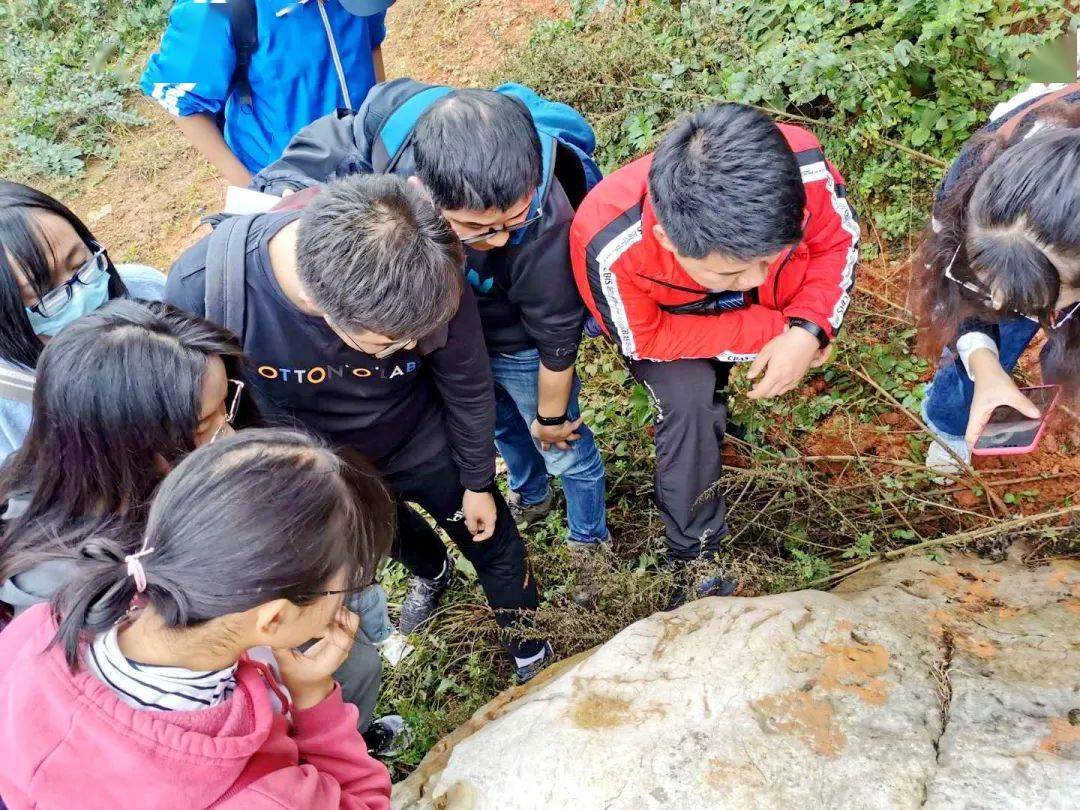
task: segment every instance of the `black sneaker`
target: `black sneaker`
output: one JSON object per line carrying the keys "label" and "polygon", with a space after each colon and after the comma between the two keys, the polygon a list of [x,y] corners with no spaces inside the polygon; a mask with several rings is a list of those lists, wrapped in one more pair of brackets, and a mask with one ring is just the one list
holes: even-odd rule
{"label": "black sneaker", "polygon": [[431,579],[414,575],[410,576],[408,592],[402,606],[399,622],[399,629],[405,636],[413,632],[433,615],[443,594],[452,582],[455,566],[452,558],[448,554],[443,570],[437,577]]}
{"label": "black sneaker", "polygon": [[388,715],[374,720],[366,731],[362,733],[370,755],[382,758],[391,758],[399,755],[408,748],[412,741],[413,736],[411,730],[403,718],[398,715]]}
{"label": "black sneaker", "polygon": [[521,497],[519,493],[512,491],[508,493],[507,502],[516,524],[523,531],[544,520],[551,510],[553,499],[553,493],[549,485],[545,499],[541,503],[525,505],[521,503]]}
{"label": "black sneaker", "polygon": [[550,643],[545,642],[541,657],[527,664],[516,667],[516,678],[519,685],[527,683],[554,661],[554,657],[553,650]]}
{"label": "black sneaker", "polygon": [[675,580],[673,592],[664,611],[672,611],[692,600],[714,596],[725,597],[737,595],[740,591],[740,585],[737,580],[724,576],[723,572],[716,567],[710,566],[702,560],[682,560],[675,558],[668,558],[660,565],[660,570],[672,572]]}

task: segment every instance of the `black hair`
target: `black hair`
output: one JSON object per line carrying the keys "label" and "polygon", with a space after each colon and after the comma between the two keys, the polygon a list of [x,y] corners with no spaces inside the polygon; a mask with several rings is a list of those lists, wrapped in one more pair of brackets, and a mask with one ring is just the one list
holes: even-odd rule
{"label": "black hair", "polygon": [[436,205],[443,209],[480,211],[492,209],[506,210],[536,190],[542,180],[542,160],[541,145],[531,114],[520,99],[490,90],[464,89],[452,92],[431,105],[417,121],[412,140],[417,175],[429,190]]}
{"label": "black hair", "polygon": [[464,252],[459,239],[423,194],[404,179],[393,175],[354,175],[329,185],[308,205],[300,221],[297,245],[298,272],[305,291],[336,325],[348,330],[367,330],[394,339],[414,339],[425,336],[449,321],[459,308]]}
{"label": "black hair", "polygon": [[[967,149],[976,156],[937,203],[933,226],[926,230],[916,258],[915,308],[919,315],[923,350],[937,354],[941,345],[955,337],[962,322],[969,317],[995,323],[1024,313],[1048,326],[1061,290],[1062,273],[1039,247],[1048,247],[1080,266],[1080,111],[1058,102],[1037,110],[1009,138],[994,130],[974,136]],[[1072,394],[1080,393],[1080,315],[1075,315],[1058,329],[1048,330],[1042,359],[1045,381],[1060,383]],[[979,296],[945,277],[944,270],[951,264],[951,274],[959,281],[994,290],[1003,297],[1001,310],[992,308]],[[1038,120],[1052,125],[1032,134],[1032,128]],[[1072,284],[1080,284],[1080,276],[1073,277]]]}
{"label": "black hair", "polygon": [[[141,560],[147,581],[142,597],[169,628],[189,628],[281,598],[303,605],[316,600],[340,570],[346,572],[346,588],[358,588],[372,581],[377,561],[386,550],[393,528],[391,499],[373,472],[350,465],[305,433],[281,429],[250,429],[202,447],[190,454],[164,480],[149,512],[142,547],[150,551]],[[80,645],[123,619],[137,594],[136,583],[127,572],[124,556],[132,552],[105,538],[92,537],[83,543],[79,576],[58,593],[52,604],[60,626],[56,637],[73,669],[77,664]]]}
{"label": "black hair", "polygon": [[[74,322],[47,344],[37,370],[30,430],[24,443],[0,469],[0,501],[14,497],[27,503],[24,513],[9,522],[0,541],[0,581],[43,560],[67,553],[91,534],[109,533],[124,542],[140,532],[153,491],[169,469],[194,448],[201,407],[203,381],[209,357],[220,357],[230,378],[242,374],[242,351],[231,334],[198,317],[162,304],[115,300]],[[237,416],[242,425],[256,417],[247,397],[247,410]]]}
{"label": "black hair", "polygon": [[[32,329],[15,275],[15,267],[20,270],[39,297],[50,290],[53,267],[57,260],[34,218],[35,212],[45,212],[57,215],[67,221],[89,250],[96,241],[90,231],[73,212],[53,197],[23,184],[0,180],[0,359],[31,368],[36,366],[43,347],[42,342]],[[117,298],[126,294],[126,289],[112,261],[108,259],[109,298]]]}
{"label": "black hair", "polygon": [[659,223],[682,255],[700,260],[713,253],[742,260],[761,258],[795,244],[801,239],[806,196],[797,160],[779,128],[767,115],[745,105],[721,102],[682,117],[664,138],[655,153],[649,173],[649,193]]}

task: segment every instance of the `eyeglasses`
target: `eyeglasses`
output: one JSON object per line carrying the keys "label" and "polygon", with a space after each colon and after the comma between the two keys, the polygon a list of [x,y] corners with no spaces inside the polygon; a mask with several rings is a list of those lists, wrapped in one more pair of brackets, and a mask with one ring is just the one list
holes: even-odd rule
{"label": "eyeglasses", "polygon": [[[990,309],[997,310],[992,291],[989,287],[981,283],[960,279],[953,274],[952,269],[962,246],[959,245],[944,270],[943,276],[950,281],[959,285],[965,290],[978,296],[978,301]],[[1080,302],[1076,302],[1060,320],[1053,320],[1056,313],[1051,312],[1050,319],[1046,325],[1051,331],[1059,328],[1071,319],[1080,307]],[[1010,310],[1016,314],[1036,323],[1042,324],[1039,318],[1015,310]]]}
{"label": "eyeglasses", "polygon": [[324,316],[324,320],[331,329],[347,346],[355,351],[372,356],[379,360],[390,356],[399,351],[416,346],[416,339],[410,338],[401,339],[385,345],[376,351],[372,351],[359,346],[349,333],[334,324],[328,317]]}
{"label": "eyeglasses", "polygon": [[227,429],[231,429],[238,412],[241,399],[241,395],[245,385],[244,381],[227,378],[228,388],[225,401],[229,403],[227,409],[225,419],[218,427],[210,439],[209,443],[216,441]]}
{"label": "eyeglasses", "polygon": [[105,248],[96,243],[91,243],[94,252],[90,259],[81,266],[67,281],[44,294],[30,309],[44,317],[51,317],[57,314],[72,300],[75,284],[89,285],[95,283],[108,272],[108,259]]}
{"label": "eyeglasses", "polygon": [[510,234],[516,233],[526,229],[542,219],[543,216],[542,211],[526,219],[521,222],[492,229],[483,233],[460,239],[464,245],[470,245],[486,241],[503,233]]}

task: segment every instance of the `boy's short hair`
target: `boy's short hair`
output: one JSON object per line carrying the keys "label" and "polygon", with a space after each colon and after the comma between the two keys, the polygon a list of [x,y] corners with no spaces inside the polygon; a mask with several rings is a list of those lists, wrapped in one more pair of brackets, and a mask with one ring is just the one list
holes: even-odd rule
{"label": "boy's short hair", "polygon": [[700,260],[713,253],[744,260],[764,257],[800,241],[806,196],[797,160],[777,125],[765,114],[741,104],[719,103],[683,117],[663,139],[653,158],[649,176],[649,190],[657,219],[681,255]]}
{"label": "boy's short hair", "polygon": [[297,247],[298,273],[305,290],[334,324],[348,330],[366,330],[398,340],[422,337],[450,320],[459,308],[464,258],[461,242],[431,203],[404,179],[391,175],[354,175],[329,185],[310,202],[300,220]]}
{"label": "boy's short hair", "polygon": [[536,189],[541,182],[542,166],[541,146],[530,112],[518,99],[491,90],[463,89],[451,93],[433,104],[419,119],[414,129],[413,146],[417,174],[430,191],[435,202],[442,209],[462,209],[480,211],[493,208],[505,211]]}

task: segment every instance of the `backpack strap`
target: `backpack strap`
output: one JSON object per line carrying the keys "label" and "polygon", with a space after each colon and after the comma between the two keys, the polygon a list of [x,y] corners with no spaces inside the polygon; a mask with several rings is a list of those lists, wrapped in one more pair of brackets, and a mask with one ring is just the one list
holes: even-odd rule
{"label": "backpack strap", "polygon": [[997,130],[1007,143],[1011,140],[1018,128],[1030,115],[1036,109],[1047,106],[1067,96],[1080,91],[1080,82],[1075,82],[1066,85],[1058,90],[1039,97],[1025,108],[1015,114]]}
{"label": "backpack strap", "polygon": [[234,70],[231,80],[230,95],[235,92],[239,97],[240,105],[250,109],[253,102],[249,73],[252,57],[258,46],[257,23],[257,14],[255,0],[228,0],[227,4],[230,20],[230,27],[236,59]]}
{"label": "backpack strap", "polygon": [[251,225],[258,215],[224,217],[216,225],[209,239],[206,257],[204,300],[204,317],[234,333],[242,346],[244,341],[246,298],[245,286],[247,242]]}
{"label": "backpack strap", "polygon": [[0,367],[0,398],[26,404],[32,403],[35,380],[35,373],[20,369]]}
{"label": "backpack strap", "polygon": [[453,87],[433,86],[418,92],[396,107],[387,117],[377,132],[376,143],[379,149],[372,151],[373,169],[378,173],[392,173],[411,139],[417,120],[435,102],[453,91]]}

